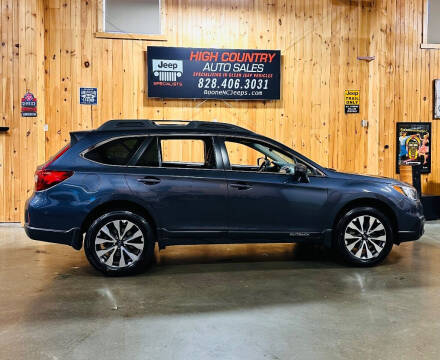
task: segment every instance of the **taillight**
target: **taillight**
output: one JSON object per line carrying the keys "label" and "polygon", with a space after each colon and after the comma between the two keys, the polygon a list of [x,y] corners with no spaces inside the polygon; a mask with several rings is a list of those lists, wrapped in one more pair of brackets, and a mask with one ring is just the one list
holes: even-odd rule
{"label": "taillight", "polygon": [[63,171],[47,170],[41,169],[36,171],[35,176],[35,190],[38,191],[45,190],[55,185],[60,183],[73,175],[73,171]]}
{"label": "taillight", "polygon": [[47,167],[60,157],[70,148],[70,144],[68,144],[51,159],[45,164],[42,167],[38,168],[35,174],[35,190],[38,191],[45,190],[55,185],[60,183],[73,175],[73,171],[66,171],[48,170]]}

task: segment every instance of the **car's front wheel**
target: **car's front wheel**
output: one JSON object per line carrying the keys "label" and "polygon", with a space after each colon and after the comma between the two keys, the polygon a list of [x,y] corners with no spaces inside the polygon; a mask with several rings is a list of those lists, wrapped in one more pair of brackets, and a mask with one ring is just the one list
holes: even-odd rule
{"label": "car's front wheel", "polygon": [[348,263],[359,266],[373,266],[383,261],[392,249],[393,243],[393,228],[389,218],[380,211],[372,207],[358,207],[348,211],[340,218],[336,227],[335,240],[334,244],[338,252],[343,258]]}
{"label": "car's front wheel", "polygon": [[108,275],[126,275],[140,272],[146,268],[152,261],[154,254],[154,241],[151,227],[143,217],[135,213],[128,211],[112,211],[98,217],[91,225],[86,234],[84,249],[89,262],[97,269]]}

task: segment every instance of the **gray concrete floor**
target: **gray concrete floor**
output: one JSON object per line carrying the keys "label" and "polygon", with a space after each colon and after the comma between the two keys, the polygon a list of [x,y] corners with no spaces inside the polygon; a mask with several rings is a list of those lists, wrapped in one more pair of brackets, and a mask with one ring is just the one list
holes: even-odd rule
{"label": "gray concrete floor", "polygon": [[174,247],[161,252],[161,264],[155,266],[147,273],[135,277],[115,278],[104,277],[89,266],[83,252],[78,252],[66,246],[41,243],[27,239],[22,228],[0,227],[0,359],[204,359],[440,359],[440,223],[429,223],[424,237],[417,242],[394,247],[387,261],[381,266],[364,269],[346,267],[334,261],[330,253],[320,248],[295,245],[245,245]]}

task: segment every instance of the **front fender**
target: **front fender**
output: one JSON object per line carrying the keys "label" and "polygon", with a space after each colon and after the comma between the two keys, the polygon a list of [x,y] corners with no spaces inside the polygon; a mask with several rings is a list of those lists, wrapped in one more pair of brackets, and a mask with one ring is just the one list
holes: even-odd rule
{"label": "front fender", "polygon": [[398,208],[405,209],[407,205],[404,198],[400,199],[394,194],[392,189],[389,185],[376,183],[366,182],[361,183],[352,181],[346,181],[341,186],[329,187],[328,194],[329,211],[328,213],[333,215],[327,218],[326,228],[331,229],[334,227],[335,222],[343,209],[352,204],[361,203],[363,200],[366,203],[379,203],[383,206],[386,206],[397,217]]}

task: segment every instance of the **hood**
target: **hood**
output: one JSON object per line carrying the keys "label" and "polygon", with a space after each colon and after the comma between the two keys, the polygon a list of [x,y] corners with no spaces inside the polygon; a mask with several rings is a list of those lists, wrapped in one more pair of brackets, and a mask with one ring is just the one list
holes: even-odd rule
{"label": "hood", "polygon": [[390,178],[379,176],[369,175],[365,175],[350,173],[339,172],[335,170],[331,169],[325,169],[328,176],[333,178],[337,178],[349,180],[360,181],[373,181],[377,183],[392,184],[399,184],[399,183],[403,184],[404,183],[400,181],[392,178]]}

